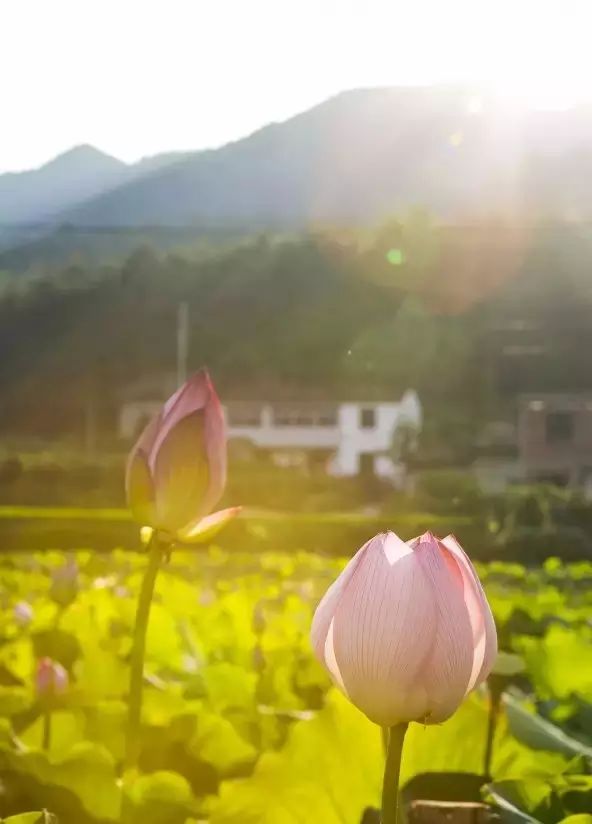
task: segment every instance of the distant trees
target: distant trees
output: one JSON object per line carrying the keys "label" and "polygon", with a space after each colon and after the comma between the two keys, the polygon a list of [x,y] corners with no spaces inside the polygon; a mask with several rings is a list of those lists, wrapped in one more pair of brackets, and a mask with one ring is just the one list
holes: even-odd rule
{"label": "distant trees", "polygon": [[479,424],[521,390],[592,389],[588,353],[592,345],[592,237],[584,228],[553,224],[528,228],[495,225],[444,227],[435,225],[428,216],[418,213],[371,230],[314,232],[291,237],[258,236],[221,247],[203,242],[196,251],[161,253],[144,245],[119,265],[74,264],[51,273],[4,277],[0,291],[0,427],[12,431],[58,436],[79,427],[90,395],[99,406],[99,425],[109,430],[125,387],[140,376],[174,370],[176,313],[179,301],[188,301],[191,327],[190,365],[209,364],[224,397],[292,395],[392,397],[413,386],[426,406],[431,437],[465,447]]}

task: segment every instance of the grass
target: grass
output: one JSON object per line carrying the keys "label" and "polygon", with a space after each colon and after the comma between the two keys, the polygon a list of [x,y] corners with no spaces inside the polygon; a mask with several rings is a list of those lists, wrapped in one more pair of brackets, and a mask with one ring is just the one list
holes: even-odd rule
{"label": "grass", "polygon": [[91,521],[131,521],[131,516],[127,509],[113,508],[54,507],[6,505],[0,507],[0,520],[65,520],[74,521],[78,520]]}
{"label": "grass", "polygon": [[[397,524],[412,524],[425,521],[433,524],[436,529],[439,524],[448,524],[451,517],[420,512],[381,514],[362,513],[353,511],[347,512],[291,512],[250,508],[246,508],[241,514],[241,519],[254,522],[271,522],[279,520],[305,524],[330,524],[359,525],[370,524],[377,525],[388,524],[396,520]],[[132,520],[128,510],[121,508],[97,508],[0,505],[0,520],[110,521],[127,522]],[[472,523],[472,517],[454,517],[454,522],[468,525]]]}
{"label": "grass", "polygon": [[[332,555],[351,554],[371,537],[382,531],[393,530],[406,540],[428,529],[442,535],[453,532],[472,545],[484,546],[484,541],[474,520],[467,517],[449,517],[420,512],[377,514],[351,511],[315,512],[284,512],[277,510],[246,508],[215,540],[225,550],[235,546],[254,554],[279,549],[295,552],[302,550]],[[115,546],[136,550],[141,548],[139,529],[126,508],[65,507],[0,505],[0,554],[12,551],[37,551],[47,547],[71,550],[93,546],[97,552],[110,552]]]}

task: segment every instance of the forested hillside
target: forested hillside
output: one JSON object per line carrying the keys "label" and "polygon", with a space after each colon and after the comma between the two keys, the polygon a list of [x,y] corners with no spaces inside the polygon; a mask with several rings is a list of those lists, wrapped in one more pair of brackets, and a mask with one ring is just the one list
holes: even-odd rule
{"label": "forested hillside", "polygon": [[418,214],[402,221],[393,220],[367,232],[305,234],[291,237],[259,236],[225,246],[161,255],[145,247],[131,254],[122,266],[87,267],[76,264],[48,274],[5,277],[0,303],[0,384],[2,425],[10,431],[55,435],[78,426],[82,409],[91,397],[109,430],[124,389],[140,377],[174,370],[177,308],[180,301],[189,302],[191,366],[208,363],[225,397],[394,397],[410,386],[418,390],[434,421],[452,422],[467,435],[521,392],[560,389],[579,390],[592,387],[588,356],[592,343],[592,292],[588,283],[592,264],[592,235],[586,227],[555,224],[520,226],[489,224],[445,228]]}

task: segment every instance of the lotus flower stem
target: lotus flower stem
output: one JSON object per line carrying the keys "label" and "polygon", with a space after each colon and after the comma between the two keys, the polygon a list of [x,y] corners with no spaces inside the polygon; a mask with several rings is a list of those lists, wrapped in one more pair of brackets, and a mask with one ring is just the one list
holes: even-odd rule
{"label": "lotus flower stem", "polygon": [[47,709],[43,714],[43,729],[42,748],[44,751],[48,751],[50,747],[51,743],[51,712]]}
{"label": "lotus flower stem", "polygon": [[[239,512],[239,506],[213,513],[212,509],[223,494],[227,468],[226,430],[223,410],[207,371],[203,369],[191,377],[164,405],[145,428],[129,456],[126,469],[126,496],[132,514],[141,527],[149,527],[152,531],[148,552],[148,559],[138,599],[131,653],[128,720],[123,772],[135,769],[139,759],[143,678],[147,630],[155,584],[161,560],[176,543],[203,543]],[[131,801],[124,788],[121,807],[121,822],[128,822],[133,814]],[[159,538],[160,533],[168,536],[166,540]]]}
{"label": "lotus flower stem", "polygon": [[489,702],[488,721],[486,737],[486,742],[484,758],[483,775],[487,780],[491,780],[491,765],[493,753],[493,746],[497,725],[501,703],[502,691],[497,685],[492,684],[492,678],[487,683]]}
{"label": "lotus flower stem", "polygon": [[381,824],[397,824],[398,816],[399,788],[399,778],[404,738],[408,725],[407,723],[402,723],[390,728],[388,734],[388,745],[383,784]]}
{"label": "lotus flower stem", "polygon": [[136,614],[131,654],[128,721],[124,769],[130,769],[136,766],[140,748],[140,742],[139,738],[142,702],[142,695],[146,639],[151,606],[155,584],[163,553],[163,547],[155,531],[149,544],[148,561],[142,582]]}

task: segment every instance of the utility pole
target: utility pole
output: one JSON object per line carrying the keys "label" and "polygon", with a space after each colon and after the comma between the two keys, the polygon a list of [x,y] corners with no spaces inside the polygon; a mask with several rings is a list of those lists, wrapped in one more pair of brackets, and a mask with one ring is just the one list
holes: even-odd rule
{"label": "utility pole", "polygon": [[85,424],[84,428],[85,454],[89,460],[96,456],[97,426],[95,400],[93,397],[87,397],[85,405]]}
{"label": "utility pole", "polygon": [[97,418],[97,397],[95,384],[92,379],[88,379],[84,386],[84,397],[83,401],[84,407],[83,413],[84,423],[84,450],[86,458],[90,461],[96,456],[97,446],[98,423]]}
{"label": "utility pole", "polygon": [[177,385],[180,386],[187,380],[188,372],[189,334],[189,307],[188,302],[183,301],[178,304],[177,319]]}

